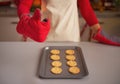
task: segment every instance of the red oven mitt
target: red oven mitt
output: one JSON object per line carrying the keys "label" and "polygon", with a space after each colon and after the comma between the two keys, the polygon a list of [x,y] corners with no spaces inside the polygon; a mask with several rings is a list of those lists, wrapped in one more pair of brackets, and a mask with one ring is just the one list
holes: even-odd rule
{"label": "red oven mitt", "polygon": [[120,46],[120,38],[119,37],[111,36],[107,34],[100,28],[97,33],[97,35],[96,33],[93,37],[93,39],[98,41],[99,42],[111,45]]}
{"label": "red oven mitt", "polygon": [[19,33],[25,36],[29,37],[34,40],[40,42],[46,41],[45,40],[46,38],[50,29],[50,20],[48,19],[43,20],[45,21],[41,21],[41,16],[40,9],[36,9],[32,17],[29,16],[31,15],[23,14],[20,16],[20,20],[18,24],[17,23],[17,28],[16,28],[18,33]]}

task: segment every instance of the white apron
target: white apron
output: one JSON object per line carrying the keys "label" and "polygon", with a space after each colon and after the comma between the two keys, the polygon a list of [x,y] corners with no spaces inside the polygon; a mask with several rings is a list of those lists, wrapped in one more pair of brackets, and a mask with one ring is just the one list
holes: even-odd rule
{"label": "white apron", "polygon": [[80,40],[80,30],[78,15],[77,4],[77,0],[46,0],[47,2],[47,10],[49,11],[47,11],[51,20],[51,28],[46,41],[68,41],[79,42]]}
{"label": "white apron", "polygon": [[[43,12],[42,13],[42,19],[47,18],[45,17],[49,17],[51,22],[51,28],[46,40],[47,41],[66,41],[79,42],[80,40],[80,31],[79,20],[78,15],[77,4],[77,0],[46,0],[47,2],[47,11]],[[27,41],[33,41],[32,39],[28,38],[27,37]]]}

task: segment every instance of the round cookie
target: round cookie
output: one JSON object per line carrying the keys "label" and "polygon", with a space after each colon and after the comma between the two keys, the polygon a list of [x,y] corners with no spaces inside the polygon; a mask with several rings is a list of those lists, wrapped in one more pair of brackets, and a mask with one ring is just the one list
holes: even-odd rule
{"label": "round cookie", "polygon": [[68,71],[73,74],[77,74],[80,73],[80,68],[76,67],[70,67]]}
{"label": "round cookie", "polygon": [[52,73],[55,74],[61,74],[62,72],[62,68],[58,67],[52,67],[51,70]]}
{"label": "round cookie", "polygon": [[51,54],[50,59],[55,60],[55,61],[60,60],[60,56],[58,55],[52,55]]}
{"label": "round cookie", "polygon": [[75,61],[67,61],[67,65],[71,67],[73,67],[77,66],[77,62]]}
{"label": "round cookie", "polygon": [[77,58],[73,55],[66,55],[66,59],[69,60],[75,60]]}
{"label": "round cookie", "polygon": [[56,54],[54,55],[60,54],[60,50],[54,49],[49,52],[52,54]]}
{"label": "round cookie", "polygon": [[62,64],[60,61],[54,61],[50,64],[55,67],[59,67],[63,65]]}
{"label": "round cookie", "polygon": [[66,50],[65,53],[71,55],[73,55],[75,53],[74,50],[70,49],[71,50]]}

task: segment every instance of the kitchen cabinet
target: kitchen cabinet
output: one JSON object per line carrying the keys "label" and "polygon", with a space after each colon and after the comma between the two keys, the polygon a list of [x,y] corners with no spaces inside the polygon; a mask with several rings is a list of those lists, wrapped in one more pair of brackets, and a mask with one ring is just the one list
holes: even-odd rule
{"label": "kitchen cabinet", "polygon": [[99,18],[99,21],[104,31],[105,31],[109,34],[111,35],[115,35],[120,37],[120,20],[119,22],[120,18],[120,17],[115,17],[113,18]]}
{"label": "kitchen cabinet", "polygon": [[17,24],[19,20],[19,18],[17,16],[17,12],[16,8],[15,8],[8,6],[0,6],[0,41],[21,41],[22,38],[20,34],[17,33],[16,28]]}
{"label": "kitchen cabinet", "polygon": [[18,34],[16,30],[17,23],[18,21],[18,17],[0,17],[0,41],[21,41],[21,35]]}
{"label": "kitchen cabinet", "polygon": [[100,14],[96,13],[98,17],[99,21],[99,22],[101,25],[104,31],[105,31],[109,34],[111,35],[115,35],[120,37],[120,20],[119,22],[120,18],[120,11],[116,12],[111,12],[107,11],[104,13],[98,13]]}

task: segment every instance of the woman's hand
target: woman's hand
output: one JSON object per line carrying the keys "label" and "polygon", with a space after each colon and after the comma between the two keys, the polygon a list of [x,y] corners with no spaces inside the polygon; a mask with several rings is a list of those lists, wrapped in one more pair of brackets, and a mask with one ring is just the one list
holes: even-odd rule
{"label": "woman's hand", "polygon": [[106,44],[113,45],[120,46],[120,38],[119,37],[111,36],[106,33],[100,28],[99,28],[97,32],[94,34],[93,33],[92,39],[97,40],[99,42]]}
{"label": "woman's hand", "polygon": [[17,28],[17,32],[25,36],[29,37],[34,40],[40,42],[41,42],[45,41],[47,36],[50,29],[50,20],[48,19],[44,20],[46,21],[41,21],[41,16],[40,9],[36,9],[32,17],[28,16],[30,15],[23,14],[20,18],[20,20],[18,24],[16,30]]}
{"label": "woman's hand", "polygon": [[111,36],[104,32],[101,27],[100,24],[96,24],[92,26],[91,27],[91,35],[90,35],[92,39],[97,40],[99,42],[106,44],[113,45],[120,46],[120,38],[119,37]]}

